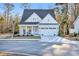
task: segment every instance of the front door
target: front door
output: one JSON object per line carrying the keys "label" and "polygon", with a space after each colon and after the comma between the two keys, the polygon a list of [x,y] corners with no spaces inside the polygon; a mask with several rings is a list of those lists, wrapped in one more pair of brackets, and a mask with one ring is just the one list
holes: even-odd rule
{"label": "front door", "polygon": [[26,30],[24,28],[23,30],[23,35],[27,34],[26,33]]}
{"label": "front door", "polygon": [[32,26],[27,26],[27,35],[32,35]]}

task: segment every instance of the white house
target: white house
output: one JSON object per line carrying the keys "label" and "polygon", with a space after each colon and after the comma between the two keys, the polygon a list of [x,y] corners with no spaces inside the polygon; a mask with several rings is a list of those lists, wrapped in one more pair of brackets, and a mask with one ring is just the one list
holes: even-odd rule
{"label": "white house", "polygon": [[72,26],[69,30],[70,33],[79,33],[79,16],[78,16],[72,25]]}
{"label": "white house", "polygon": [[55,19],[55,16],[53,10],[49,9],[25,9],[23,13],[23,15],[21,21],[19,25],[19,33],[21,36],[26,35],[42,35],[43,36],[44,35],[48,35],[57,36],[59,32],[59,25]]}

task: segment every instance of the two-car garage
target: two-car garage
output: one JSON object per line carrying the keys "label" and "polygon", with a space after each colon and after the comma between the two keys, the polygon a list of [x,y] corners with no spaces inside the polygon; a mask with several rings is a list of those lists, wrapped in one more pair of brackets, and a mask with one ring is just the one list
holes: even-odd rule
{"label": "two-car garage", "polygon": [[51,36],[57,36],[58,35],[59,27],[58,25],[54,24],[46,24],[44,25],[45,24],[39,26],[39,34],[43,36],[48,36],[46,35]]}

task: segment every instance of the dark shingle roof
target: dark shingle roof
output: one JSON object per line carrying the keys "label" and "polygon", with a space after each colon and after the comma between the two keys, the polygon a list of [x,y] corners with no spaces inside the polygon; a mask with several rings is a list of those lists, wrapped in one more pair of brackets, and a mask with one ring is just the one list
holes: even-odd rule
{"label": "dark shingle roof", "polygon": [[39,22],[25,22],[22,24],[31,24],[29,25],[35,24],[39,24]]}
{"label": "dark shingle roof", "polygon": [[[31,24],[31,21],[30,23],[24,21],[28,18],[29,17],[34,13],[36,13],[42,20],[47,14],[51,14],[51,16],[55,18],[54,12],[53,9],[25,9],[23,13],[23,14],[20,24]],[[32,25],[33,24],[36,22],[33,23],[32,21]]]}

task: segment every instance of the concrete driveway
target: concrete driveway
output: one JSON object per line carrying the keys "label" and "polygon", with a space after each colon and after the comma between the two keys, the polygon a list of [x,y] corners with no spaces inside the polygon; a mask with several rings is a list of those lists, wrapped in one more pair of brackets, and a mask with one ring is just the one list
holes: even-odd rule
{"label": "concrete driveway", "polygon": [[21,56],[23,55],[26,56],[24,55],[28,56],[26,55],[33,56],[33,55],[40,56],[74,56],[79,55],[79,43],[78,45],[76,44],[65,44],[50,42],[51,43],[47,42],[40,42],[36,40],[29,40],[31,41],[27,40],[0,40],[0,51],[7,52],[11,53],[11,55],[15,55],[16,57],[16,53],[17,54]]}

